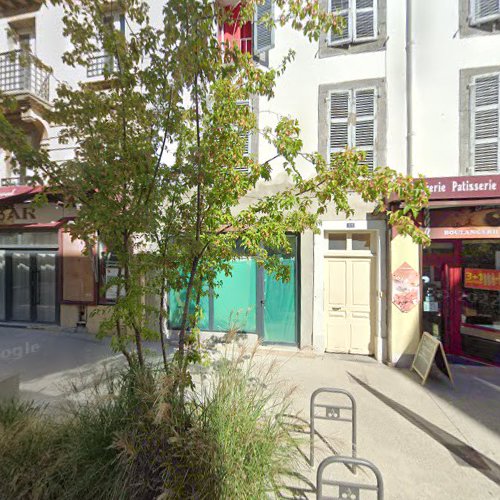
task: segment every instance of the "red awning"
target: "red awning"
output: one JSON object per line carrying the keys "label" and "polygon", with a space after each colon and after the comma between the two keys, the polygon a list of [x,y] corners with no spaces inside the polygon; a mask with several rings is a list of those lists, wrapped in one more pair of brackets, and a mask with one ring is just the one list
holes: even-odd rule
{"label": "red awning", "polygon": [[30,198],[37,194],[41,193],[43,188],[40,186],[5,186],[0,188],[0,204],[9,204],[18,203]]}
{"label": "red awning", "polygon": [[69,218],[64,218],[58,221],[54,221],[43,223],[36,223],[16,224],[0,225],[0,229],[4,230],[7,229],[14,230],[18,229],[27,230],[33,229],[34,230],[53,229],[57,229],[64,225],[68,222]]}

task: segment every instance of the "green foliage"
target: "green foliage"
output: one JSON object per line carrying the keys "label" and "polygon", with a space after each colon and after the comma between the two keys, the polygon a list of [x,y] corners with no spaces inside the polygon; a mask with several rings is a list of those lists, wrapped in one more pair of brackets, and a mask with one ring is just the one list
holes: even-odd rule
{"label": "green foliage", "polygon": [[[32,403],[12,401],[0,404],[0,498],[7,500],[22,499],[37,499],[56,498],[47,493],[53,489],[46,482],[46,478],[55,471],[55,464],[58,459],[58,445],[61,440],[58,425],[48,425],[43,415],[42,410]],[[59,490],[56,484],[55,490]]]}
{"label": "green foliage", "polygon": [[223,360],[216,369],[213,379],[197,404],[196,425],[189,434],[180,437],[175,442],[178,462],[186,472],[175,477],[183,481],[175,488],[183,492],[182,497],[233,499],[238,498],[265,498],[271,492],[277,493],[281,488],[283,480],[293,472],[298,460],[296,444],[291,437],[289,394],[284,394],[271,380],[274,373],[273,368],[256,370],[260,373],[255,377],[256,366],[252,361],[245,363],[241,359]]}
{"label": "green foliage", "polygon": [[32,402],[21,401],[14,399],[6,402],[0,403],[0,427],[5,428],[23,423],[31,418],[36,416],[40,412],[41,408]]}

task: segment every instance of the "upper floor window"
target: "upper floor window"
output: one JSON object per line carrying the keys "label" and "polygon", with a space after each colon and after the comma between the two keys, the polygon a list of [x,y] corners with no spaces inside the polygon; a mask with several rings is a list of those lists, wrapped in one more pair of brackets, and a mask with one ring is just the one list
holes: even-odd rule
{"label": "upper floor window", "polygon": [[470,170],[474,173],[500,173],[499,143],[500,139],[500,100],[499,96],[500,88],[499,80],[500,72],[491,74],[479,75],[473,78],[470,88],[470,107],[471,111],[470,138],[471,143],[470,152]]}
{"label": "upper floor window", "polygon": [[269,26],[267,20],[274,15],[274,2],[271,0],[266,0],[262,3],[256,5],[254,20],[242,24],[238,22],[240,11],[240,3],[235,7],[227,7],[232,13],[233,23],[227,22],[219,28],[219,40],[226,46],[237,46],[244,53],[249,53],[256,57],[260,58],[274,47],[274,28]]}
{"label": "upper floor window", "polygon": [[498,22],[500,19],[500,0],[470,0],[470,26],[478,26]]}
{"label": "upper floor window", "polygon": [[328,153],[329,159],[334,154],[344,151],[346,147],[354,148],[365,153],[365,158],[359,163],[367,165],[371,170],[377,165],[376,150],[376,117],[377,113],[376,104],[377,92],[375,88],[361,88],[338,91],[332,91],[329,95],[329,130]]}
{"label": "upper floor window", "polygon": [[[114,56],[110,54],[103,48],[100,52],[96,53],[87,69],[87,78],[103,76],[105,72],[112,72],[116,70],[116,61]],[[109,13],[104,16],[103,22],[106,28],[125,33],[125,16],[119,13]]]}
{"label": "upper floor window", "polygon": [[328,0],[330,12],[335,13],[344,20],[343,27],[341,32],[331,30],[328,36],[328,44],[331,46],[336,46],[362,43],[375,40],[378,36],[377,27],[377,0]]}

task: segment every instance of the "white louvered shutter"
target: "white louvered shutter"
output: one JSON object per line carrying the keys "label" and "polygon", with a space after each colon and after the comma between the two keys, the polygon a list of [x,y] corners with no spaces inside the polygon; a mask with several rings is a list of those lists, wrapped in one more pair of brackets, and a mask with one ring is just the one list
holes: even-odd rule
{"label": "white louvered shutter", "polygon": [[272,0],[265,0],[264,3],[256,5],[255,17],[253,27],[253,54],[256,55],[268,51],[274,47],[274,27],[270,27],[266,20],[273,17],[274,11],[274,4]]}
{"label": "white louvered shutter", "polygon": [[353,10],[353,27],[354,31],[353,36],[353,41],[367,41],[376,39],[377,35],[377,0],[350,0],[355,4],[355,8]]}
{"label": "white louvered shutter", "polygon": [[329,10],[344,19],[344,25],[341,33],[331,29],[329,35],[329,45],[342,45],[352,41],[352,10],[350,6],[350,0],[329,0]]}
{"label": "white louvered shutter", "polygon": [[351,92],[347,91],[341,92],[332,92],[330,95],[330,120],[329,149],[328,153],[330,162],[332,156],[336,153],[343,152],[346,147],[350,145],[351,134],[350,132],[349,121],[351,105]]}
{"label": "white louvered shutter", "polygon": [[361,89],[354,92],[355,121],[354,144],[357,150],[365,152],[365,158],[360,163],[368,166],[372,171],[376,164],[375,152],[376,132],[376,90],[372,88],[370,89]]}
{"label": "white louvered shutter", "polygon": [[499,167],[499,74],[495,74],[476,77],[472,85],[471,100],[471,160],[474,173],[498,173]]}
{"label": "white louvered shutter", "polygon": [[[242,132],[240,136],[245,139],[243,154],[245,156],[249,156],[251,153],[251,149],[252,135],[251,131],[246,133]],[[251,103],[247,100],[243,101],[238,101],[237,104],[243,106],[247,106],[250,110],[251,108]],[[239,169],[245,171],[248,169],[244,168]]]}
{"label": "white louvered shutter", "polygon": [[493,21],[500,19],[500,0],[471,0],[470,6],[471,10],[470,15],[470,25],[478,25]]}

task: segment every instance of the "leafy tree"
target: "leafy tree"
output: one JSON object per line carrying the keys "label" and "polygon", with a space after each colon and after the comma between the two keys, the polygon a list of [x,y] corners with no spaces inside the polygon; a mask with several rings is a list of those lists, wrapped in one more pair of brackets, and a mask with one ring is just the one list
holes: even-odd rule
{"label": "leafy tree", "polygon": [[[404,208],[387,213],[389,222],[419,241],[426,239],[413,220],[428,199],[424,179],[411,179],[383,166],[371,172],[361,161],[363,155],[351,149],[325,160],[319,153],[304,151],[297,120],[287,116],[279,117],[274,127],[258,131],[256,118],[248,107],[239,104],[253,97],[272,99],[276,82],[293,60],[293,50],[288,53],[277,67],[264,69],[238,47],[220,43],[214,26],[227,22],[244,23],[252,19],[258,0],[245,1],[235,21],[232,12],[213,0],[171,0],[164,2],[161,18],[151,19],[147,3],[141,0],[119,0],[113,4],[126,17],[126,35],[104,21],[110,4],[105,0],[51,0],[64,8],[64,29],[73,46],[62,56],[67,65],[90,67],[97,53],[104,51],[109,57],[101,84],[59,85],[50,121],[61,126],[61,141],[76,144],[74,157],[62,163],[54,163],[46,151],[31,151],[20,132],[11,127],[4,115],[0,115],[0,146],[14,150],[19,165],[35,168],[41,178],[69,204],[78,204],[80,216],[70,228],[72,235],[94,246],[98,237],[116,256],[121,272],[110,284],[119,287],[118,299],[110,317],[103,322],[102,332],[112,332],[114,346],[125,354],[130,364],[144,365],[143,340],[156,335],[147,318],[154,312],[159,322],[162,342],[166,313],[165,295],[169,289],[185,291],[177,358],[184,375],[190,362],[199,360],[197,328],[200,318],[200,301],[216,283],[219,272],[231,273],[231,262],[242,248],[279,279],[288,279],[288,267],[281,265],[275,251],[289,249],[286,233],[314,229],[330,205],[349,216],[349,193],[357,193],[366,202],[374,202],[380,212],[386,212],[386,199],[395,193],[404,203]],[[311,40],[317,40],[321,31],[338,28],[342,21],[320,9],[316,0],[275,0],[281,15],[266,20],[269,26],[290,24]],[[245,137],[250,131],[273,145],[276,152],[271,158],[261,159],[245,154]],[[287,174],[288,185],[277,192],[259,197],[259,188],[271,185],[271,169],[280,169]],[[145,306],[144,294],[159,295],[160,307]]]}

